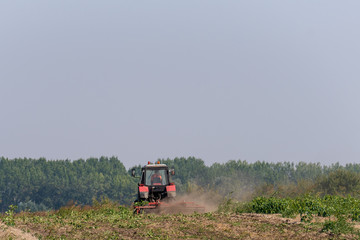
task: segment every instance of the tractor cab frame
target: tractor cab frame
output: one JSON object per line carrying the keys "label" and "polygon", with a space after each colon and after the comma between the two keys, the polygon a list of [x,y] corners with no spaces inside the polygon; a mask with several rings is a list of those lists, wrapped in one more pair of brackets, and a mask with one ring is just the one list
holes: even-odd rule
{"label": "tractor cab frame", "polygon": [[[174,176],[174,170],[169,170],[168,166],[164,164],[156,163],[158,164],[153,164],[149,163],[141,168],[141,174],[140,181],[138,184],[138,196],[136,200],[138,202],[142,201],[155,202],[167,198],[174,198],[176,195],[176,188],[174,184],[170,182],[170,174]],[[134,177],[134,171],[133,174]]]}

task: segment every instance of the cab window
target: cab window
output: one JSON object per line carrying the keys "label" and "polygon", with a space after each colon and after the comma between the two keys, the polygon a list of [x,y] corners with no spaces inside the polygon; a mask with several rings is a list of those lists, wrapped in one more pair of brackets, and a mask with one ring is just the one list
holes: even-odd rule
{"label": "cab window", "polygon": [[155,169],[148,169],[147,168],[146,173],[145,185],[168,185],[166,171],[165,169],[159,169],[161,170]]}

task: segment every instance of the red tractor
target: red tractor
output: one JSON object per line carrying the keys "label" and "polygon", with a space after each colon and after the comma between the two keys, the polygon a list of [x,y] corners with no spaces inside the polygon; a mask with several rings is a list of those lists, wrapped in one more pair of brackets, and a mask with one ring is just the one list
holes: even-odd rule
{"label": "red tractor", "polygon": [[[161,164],[159,160],[156,164],[149,163],[141,168],[141,174],[140,181],[138,184],[138,194],[137,198],[134,203],[134,213],[149,212],[165,213],[184,212],[186,213],[191,212],[204,212],[204,207],[198,205],[193,202],[184,202],[186,201],[177,202],[175,201],[176,193],[176,187],[174,183],[170,182],[170,175],[175,175],[174,169],[169,169],[167,165]],[[132,169],[132,176],[135,177],[135,169]]]}

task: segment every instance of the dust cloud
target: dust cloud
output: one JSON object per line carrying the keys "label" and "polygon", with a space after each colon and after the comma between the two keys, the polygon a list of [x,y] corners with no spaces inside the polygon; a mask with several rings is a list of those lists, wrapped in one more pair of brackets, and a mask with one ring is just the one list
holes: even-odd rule
{"label": "dust cloud", "polygon": [[176,202],[192,202],[196,204],[197,205],[204,207],[204,212],[213,212],[217,210],[219,205],[223,200],[223,199],[224,198],[217,194],[212,193],[200,192],[190,192],[192,193],[187,193],[180,195],[176,198]]}

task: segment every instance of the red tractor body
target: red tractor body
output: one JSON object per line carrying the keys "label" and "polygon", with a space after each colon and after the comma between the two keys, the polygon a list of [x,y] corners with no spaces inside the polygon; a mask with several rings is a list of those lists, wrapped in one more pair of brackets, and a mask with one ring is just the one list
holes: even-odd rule
{"label": "red tractor body", "polygon": [[176,188],[174,183],[170,183],[170,174],[173,173],[173,170],[169,170],[168,166],[164,164],[149,164],[142,167],[141,172],[141,176],[140,181],[138,185],[138,194],[137,201],[139,202],[141,201],[154,202],[168,198],[175,198],[176,194]]}

